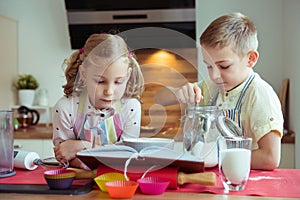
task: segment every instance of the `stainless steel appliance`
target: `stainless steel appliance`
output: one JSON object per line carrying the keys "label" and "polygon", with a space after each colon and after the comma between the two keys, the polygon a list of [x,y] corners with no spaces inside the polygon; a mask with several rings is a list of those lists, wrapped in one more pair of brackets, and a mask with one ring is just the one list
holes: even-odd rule
{"label": "stainless steel appliance", "polygon": [[68,24],[71,45],[72,49],[77,49],[82,47],[85,41],[91,33],[110,32],[119,33],[125,37],[129,46],[134,49],[158,47],[163,48],[187,48],[196,47],[195,37],[196,39],[195,0],[158,0],[154,1],[148,0],[87,0],[65,0],[65,4],[67,12]]}

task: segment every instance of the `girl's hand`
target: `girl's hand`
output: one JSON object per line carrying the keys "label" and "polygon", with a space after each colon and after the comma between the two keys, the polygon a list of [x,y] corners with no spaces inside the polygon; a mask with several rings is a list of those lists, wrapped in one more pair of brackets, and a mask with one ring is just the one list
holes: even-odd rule
{"label": "girl's hand", "polygon": [[68,161],[72,160],[76,158],[76,153],[86,148],[90,148],[91,144],[89,142],[80,140],[70,140],[72,139],[64,141],[63,142],[59,144],[54,147],[54,152],[55,156],[58,161]]}
{"label": "girl's hand", "polygon": [[69,162],[69,163],[71,167],[79,168],[87,170],[90,170],[90,168],[83,163],[80,159],[76,158],[72,160]]}
{"label": "girl's hand", "polygon": [[200,102],[203,98],[202,93],[201,95],[201,90],[196,84],[190,83],[188,83],[183,86],[182,87],[173,89],[173,91],[175,94],[179,102],[183,104],[190,104],[195,105],[195,104]]}

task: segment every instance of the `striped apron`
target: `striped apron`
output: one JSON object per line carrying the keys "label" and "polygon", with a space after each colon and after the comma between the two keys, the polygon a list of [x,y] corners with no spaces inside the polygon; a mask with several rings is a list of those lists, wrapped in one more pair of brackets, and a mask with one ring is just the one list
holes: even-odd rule
{"label": "striped apron", "polygon": [[108,144],[113,144],[119,140],[123,131],[120,119],[121,102],[119,101],[115,103],[115,108],[117,109],[111,108],[104,109],[96,112],[91,112],[84,114],[84,110],[87,97],[87,91],[84,91],[80,97],[80,99],[76,117],[74,128],[74,132],[77,139],[89,141],[92,143],[92,147]]}
{"label": "striped apron", "polygon": [[[240,128],[242,128],[241,113],[242,100],[246,92],[246,91],[251,83],[255,76],[254,72],[253,74],[250,75],[250,76],[247,80],[243,88],[236,105],[234,109],[224,109],[223,111],[223,115],[229,118],[234,121],[238,124]],[[216,105],[216,101],[219,94],[219,90],[217,89],[210,101],[208,105]]]}

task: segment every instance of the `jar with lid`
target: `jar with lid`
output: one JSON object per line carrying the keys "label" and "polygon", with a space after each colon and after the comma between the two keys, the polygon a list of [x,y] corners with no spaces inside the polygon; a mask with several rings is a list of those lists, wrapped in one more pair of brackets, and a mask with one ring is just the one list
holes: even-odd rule
{"label": "jar with lid", "polygon": [[38,105],[43,106],[48,106],[48,90],[44,88],[43,88],[39,90],[38,93]]}
{"label": "jar with lid", "polygon": [[216,144],[217,138],[221,135],[218,129],[217,124],[217,120],[221,113],[217,106],[191,106],[187,107],[183,122],[184,123],[183,128],[183,144],[184,152],[192,155],[204,160],[205,167],[212,167],[218,164],[217,152],[217,146]]}
{"label": "jar with lid", "polygon": [[219,136],[234,137],[244,137],[243,133],[240,127],[233,121],[229,118],[224,116],[222,110],[219,110],[217,106],[190,106],[186,108],[186,113],[182,121],[184,123],[183,128],[183,146],[184,152],[192,155],[204,160],[205,167],[211,167],[216,166],[218,162],[217,147],[217,140]]}

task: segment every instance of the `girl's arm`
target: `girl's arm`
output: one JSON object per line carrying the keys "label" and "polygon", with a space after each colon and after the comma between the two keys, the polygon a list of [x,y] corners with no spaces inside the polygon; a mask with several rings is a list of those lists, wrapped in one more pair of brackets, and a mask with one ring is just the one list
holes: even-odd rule
{"label": "girl's arm", "polygon": [[69,139],[55,146],[54,149],[55,157],[56,157],[58,161],[62,159],[70,161],[76,157],[76,153],[82,150],[91,148],[91,143],[87,141],[81,140],[79,140]]}
{"label": "girl's arm", "polygon": [[73,131],[73,125],[75,121],[77,106],[76,102],[71,98],[62,97],[55,105],[53,108],[52,113],[53,130],[53,134],[52,141],[53,139],[53,144],[56,145],[66,140],[71,139],[76,139],[76,137]]}
{"label": "girl's arm", "polygon": [[130,138],[137,138],[140,136],[141,118],[141,103],[136,99],[126,99],[126,102],[122,105],[122,109],[120,115],[121,115],[123,127],[123,132],[121,138],[125,138],[123,137]]}
{"label": "girl's arm", "polygon": [[71,140],[67,140],[55,146],[54,149],[55,156],[58,161],[69,161],[70,166],[79,168],[88,169],[90,169],[88,167],[77,158],[76,157],[76,153],[82,150],[91,148],[91,143],[87,141],[70,139]]}

